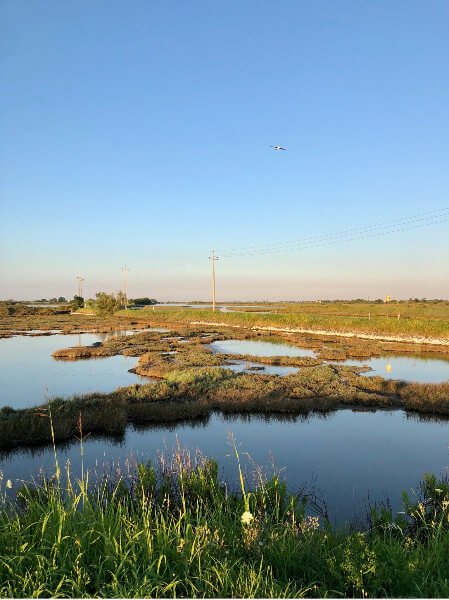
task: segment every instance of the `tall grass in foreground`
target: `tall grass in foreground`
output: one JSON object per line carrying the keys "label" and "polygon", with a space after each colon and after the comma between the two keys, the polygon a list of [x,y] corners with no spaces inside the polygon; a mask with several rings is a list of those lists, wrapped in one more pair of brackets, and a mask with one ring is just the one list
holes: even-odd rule
{"label": "tall grass in foreground", "polygon": [[[449,593],[449,534],[448,523],[449,487],[427,475],[422,487],[422,500],[415,505],[404,495],[405,515],[394,521],[390,512],[373,513],[372,528],[365,532],[337,529],[306,515],[307,499],[288,494],[285,485],[276,475],[265,481],[260,475],[254,489],[248,491],[241,476],[241,493],[230,493],[218,477],[218,466],[213,460],[194,458],[180,449],[164,459],[157,471],[149,464],[135,464],[128,473],[120,472],[89,485],[86,476],[74,481],[67,466],[65,474],[56,469],[55,476],[38,484],[20,487],[14,507],[5,501],[0,512],[0,596],[5,597],[283,597],[385,597],[447,597]],[[240,469],[238,449],[234,446],[236,469]]]}

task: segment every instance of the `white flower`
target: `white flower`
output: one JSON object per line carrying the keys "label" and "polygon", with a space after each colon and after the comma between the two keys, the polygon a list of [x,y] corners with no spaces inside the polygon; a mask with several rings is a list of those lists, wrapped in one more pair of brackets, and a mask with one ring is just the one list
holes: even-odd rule
{"label": "white flower", "polygon": [[245,511],[242,516],[241,518],[241,522],[246,525],[249,525],[252,520],[254,518],[250,511]]}
{"label": "white flower", "polygon": [[12,488],[12,483],[10,479],[8,479],[6,483],[6,488]]}

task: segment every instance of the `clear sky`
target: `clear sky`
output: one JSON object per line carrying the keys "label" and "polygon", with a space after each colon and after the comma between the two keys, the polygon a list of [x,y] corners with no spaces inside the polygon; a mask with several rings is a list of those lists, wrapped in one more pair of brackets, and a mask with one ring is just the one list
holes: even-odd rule
{"label": "clear sky", "polygon": [[[75,294],[77,274],[85,278],[85,297],[99,290],[116,291],[123,287],[122,265],[128,264],[128,295],[184,300],[210,298],[210,252],[217,249],[217,299],[294,299],[372,297],[449,297],[449,222],[373,237],[360,236],[343,243],[284,248],[281,252],[225,257],[233,249],[322,236],[449,207],[449,2],[445,0],[307,0],[132,0],[128,2],[109,0],[2,0],[0,4],[1,274],[0,298],[35,298]],[[278,143],[286,152],[269,148]]]}

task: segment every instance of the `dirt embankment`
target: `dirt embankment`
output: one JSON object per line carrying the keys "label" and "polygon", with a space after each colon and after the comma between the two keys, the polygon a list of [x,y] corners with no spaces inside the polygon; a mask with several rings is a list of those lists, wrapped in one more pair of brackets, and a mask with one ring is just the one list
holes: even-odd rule
{"label": "dirt embankment", "polygon": [[380,334],[373,334],[351,331],[322,330],[318,329],[292,328],[286,328],[270,326],[255,326],[249,327],[221,322],[191,321],[190,325],[205,325],[221,327],[228,327],[240,329],[250,329],[256,331],[267,331],[269,332],[310,334],[328,336],[343,338],[357,338],[370,340],[394,342],[401,342],[411,344],[431,345],[445,347],[449,347],[449,339],[439,338],[430,338],[422,336],[407,336]]}

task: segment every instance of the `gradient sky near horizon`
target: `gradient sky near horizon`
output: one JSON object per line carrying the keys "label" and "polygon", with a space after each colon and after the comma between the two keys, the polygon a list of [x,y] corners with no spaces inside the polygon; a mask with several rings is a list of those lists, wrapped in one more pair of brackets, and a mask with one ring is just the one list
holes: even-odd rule
{"label": "gradient sky near horizon", "polygon": [[[317,237],[449,207],[449,3],[445,0],[381,0],[361,2],[345,0],[212,0],[120,1],[2,0],[0,4],[0,143],[1,243],[0,298],[32,299],[77,293],[76,275],[85,277],[85,296],[123,288],[123,265],[128,264],[128,296],[178,300],[208,299],[211,295],[209,254],[217,250],[217,300],[348,298],[359,297],[449,297],[449,222],[373,237],[361,236],[342,243],[284,247],[278,252],[225,257],[231,250]],[[277,144],[287,148],[286,153],[269,147]]]}

